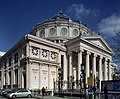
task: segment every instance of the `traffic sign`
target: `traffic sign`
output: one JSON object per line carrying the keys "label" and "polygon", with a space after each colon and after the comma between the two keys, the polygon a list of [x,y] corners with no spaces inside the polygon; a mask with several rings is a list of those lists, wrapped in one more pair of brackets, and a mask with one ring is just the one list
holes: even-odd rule
{"label": "traffic sign", "polygon": [[93,77],[91,76],[89,77],[87,77],[87,84],[89,85],[93,85]]}

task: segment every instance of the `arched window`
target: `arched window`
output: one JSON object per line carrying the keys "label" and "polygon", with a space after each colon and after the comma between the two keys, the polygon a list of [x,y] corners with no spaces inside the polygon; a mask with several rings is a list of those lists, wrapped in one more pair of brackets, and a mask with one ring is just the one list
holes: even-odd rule
{"label": "arched window", "polygon": [[78,30],[77,29],[73,29],[73,36],[78,36]]}
{"label": "arched window", "polygon": [[66,35],[68,32],[67,28],[63,28],[62,27],[61,32],[62,35]]}
{"label": "arched window", "polygon": [[54,28],[50,28],[49,33],[49,35],[56,35],[56,29]]}
{"label": "arched window", "polygon": [[40,37],[43,38],[45,37],[45,31],[46,30],[42,29],[39,34]]}

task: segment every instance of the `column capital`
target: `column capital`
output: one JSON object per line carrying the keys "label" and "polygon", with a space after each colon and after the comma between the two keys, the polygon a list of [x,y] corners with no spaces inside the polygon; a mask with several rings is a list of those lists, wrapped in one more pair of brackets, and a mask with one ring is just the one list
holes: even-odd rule
{"label": "column capital", "polygon": [[110,58],[107,59],[109,60],[107,61],[112,62],[112,59]]}
{"label": "column capital", "polygon": [[90,55],[92,53],[88,51],[85,53]]}
{"label": "column capital", "polygon": [[71,51],[66,54],[68,55],[72,55],[72,52]]}
{"label": "column capital", "polygon": [[93,53],[93,57],[97,57],[97,54],[95,53]]}
{"label": "column capital", "polygon": [[109,59],[105,57],[105,61],[107,62],[108,60]]}
{"label": "column capital", "polygon": [[97,55],[100,57],[98,58],[102,60],[103,58],[103,56],[101,55]]}
{"label": "column capital", "polygon": [[82,49],[78,49],[78,51],[77,49],[78,53],[83,52],[85,51]]}

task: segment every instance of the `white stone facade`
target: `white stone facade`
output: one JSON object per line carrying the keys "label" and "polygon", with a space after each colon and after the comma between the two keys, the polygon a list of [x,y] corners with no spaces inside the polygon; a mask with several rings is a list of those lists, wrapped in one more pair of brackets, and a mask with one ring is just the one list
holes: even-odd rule
{"label": "white stone facade", "polygon": [[[111,80],[112,78],[112,64],[111,66],[113,52],[112,50],[102,37],[99,35],[93,35],[90,29],[78,21],[73,21],[68,17],[61,12],[60,12],[55,16],[49,20],[35,26],[35,27],[30,33],[26,35],[12,48],[2,57],[0,61],[1,71],[1,88],[6,87],[14,87],[16,86],[20,88],[35,89],[40,89],[43,87],[47,86],[49,90],[53,90],[54,86],[54,81],[58,80],[58,68],[61,67],[63,71],[62,74],[62,80],[65,81],[69,81],[71,76],[74,77],[74,81],[80,79],[81,68],[81,64],[85,65],[86,79],[91,75],[91,74],[96,77],[98,77],[100,81],[105,80]],[[63,85],[64,89],[70,86]],[[76,88],[78,87],[75,84]]]}

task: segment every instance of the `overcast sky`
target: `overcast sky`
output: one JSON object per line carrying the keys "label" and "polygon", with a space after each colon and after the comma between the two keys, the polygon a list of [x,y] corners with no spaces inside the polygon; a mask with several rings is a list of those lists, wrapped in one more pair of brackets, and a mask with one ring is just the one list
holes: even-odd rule
{"label": "overcast sky", "polygon": [[43,22],[45,20],[50,18],[58,13],[59,9],[62,9],[64,13],[73,19],[79,20],[83,23],[88,25],[93,32],[98,33],[104,36],[108,43],[111,43],[111,37],[113,37],[116,32],[116,31],[120,30],[120,0],[0,0],[0,51],[7,51],[22,37],[26,34],[29,33],[36,24],[39,23]]}

